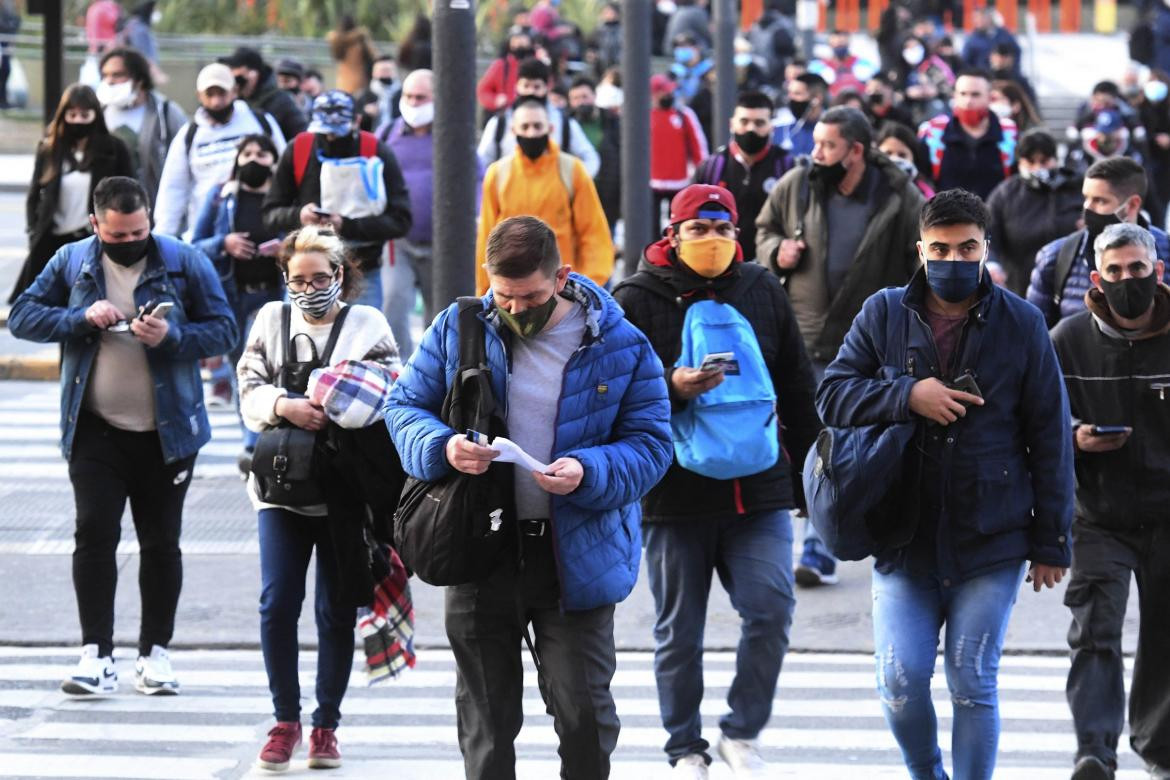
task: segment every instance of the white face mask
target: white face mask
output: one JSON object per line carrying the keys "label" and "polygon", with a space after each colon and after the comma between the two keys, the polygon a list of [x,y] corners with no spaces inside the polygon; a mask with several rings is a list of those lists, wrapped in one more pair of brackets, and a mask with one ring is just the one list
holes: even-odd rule
{"label": "white face mask", "polygon": [[990,106],[991,111],[995,113],[1000,118],[1012,118],[1012,108],[1010,103],[994,102]]}
{"label": "white face mask", "polygon": [[623,100],[623,93],[621,89],[609,83],[603,83],[598,85],[596,92],[595,105],[601,109],[615,109],[621,107]]}
{"label": "white face mask", "polygon": [[163,15],[161,11],[156,8],[152,13],[150,19],[152,26],[157,25],[162,21]]}
{"label": "white face mask", "polygon": [[138,97],[132,81],[127,80],[116,84],[111,84],[104,81],[99,82],[96,91],[96,95],[102,106],[121,109],[129,107]]}
{"label": "white face mask", "polygon": [[902,56],[906,63],[912,66],[917,66],[924,60],[925,54],[925,50],[920,46],[913,46],[903,50]]}
{"label": "white face mask", "polygon": [[433,101],[421,105],[415,106],[409,105],[404,98],[399,101],[399,112],[406,124],[413,128],[419,128],[428,126],[432,124],[434,120],[434,115],[435,105]]}

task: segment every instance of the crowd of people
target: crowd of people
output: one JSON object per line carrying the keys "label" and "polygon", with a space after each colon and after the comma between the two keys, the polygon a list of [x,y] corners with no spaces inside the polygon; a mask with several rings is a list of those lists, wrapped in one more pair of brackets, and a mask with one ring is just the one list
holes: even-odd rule
{"label": "crowd of people", "polygon": [[[79,509],[73,569],[84,649],[62,690],[76,696],[116,691],[113,655],[114,554],[127,498],[141,545],[142,624],[134,686],[146,695],[180,692],[168,652],[181,585],[181,510],[199,448],[210,439],[199,362],[222,360],[245,439],[239,465],[260,522],[260,637],[277,720],[258,758],[261,768],[285,770],[302,740],[296,630],[310,557],[316,552],[317,700],[309,743],[310,767],[340,766],[337,730],[350,669],[356,609],[371,602],[370,543],[392,543],[412,511],[380,469],[426,484],[478,479],[473,510],[499,500],[490,520],[446,542],[485,552],[475,573],[449,579],[444,620],[456,661],[459,740],[469,778],[512,778],[522,713],[521,639],[527,639],[559,737],[563,777],[606,778],[620,727],[613,696],[615,607],[633,590],[643,556],[656,611],[654,669],[674,776],[704,779],[715,752],[741,777],[763,776],[760,748],[788,643],[797,588],[835,585],[842,538],[812,516],[805,487],[849,456],[831,444],[872,431],[901,437],[896,480],[878,507],[866,507],[879,699],[912,778],[947,778],[929,689],[940,641],[954,707],[953,776],[991,778],[999,733],[995,673],[1020,583],[1054,588],[1066,575],[1076,780],[1112,778],[1126,718],[1121,633],[1131,575],[1138,578],[1142,618],[1128,711],[1131,744],[1155,777],[1170,777],[1170,685],[1161,663],[1170,641],[1155,615],[1170,586],[1164,504],[1170,476],[1170,289],[1164,283],[1170,193],[1170,73],[1133,63],[1094,87],[1070,128],[1046,126],[1016,38],[991,9],[976,10],[969,35],[953,33],[952,3],[895,0],[883,14],[873,61],[854,51],[857,37],[838,31],[803,52],[788,0],[774,0],[735,45],[736,98],[724,145],[711,149],[715,79],[710,12],[703,0],[657,2],[653,50],[670,64],[650,79],[650,175],[646,195],[662,233],[623,279],[616,260],[621,221],[622,3],[608,2],[588,35],[543,0],[517,15],[476,89],[483,122],[477,152],[476,299],[434,300],[434,95],[429,20],[420,16],[395,58],[380,54],[367,32],[347,18],[328,37],[338,85],[294,59],[271,64],[248,46],[199,70],[193,117],[159,91],[157,57],[116,36],[94,52],[99,83],[68,87],[38,149],[27,205],[28,256],[13,295],[9,327],[17,337],[62,343],[62,446]],[[741,620],[736,672],[714,751],[702,735],[702,645],[712,574],[717,574]],[[540,468],[512,467],[489,438],[504,435]],[[472,398],[492,430],[469,431],[454,421]],[[417,347],[409,324],[420,298],[427,327]]]}

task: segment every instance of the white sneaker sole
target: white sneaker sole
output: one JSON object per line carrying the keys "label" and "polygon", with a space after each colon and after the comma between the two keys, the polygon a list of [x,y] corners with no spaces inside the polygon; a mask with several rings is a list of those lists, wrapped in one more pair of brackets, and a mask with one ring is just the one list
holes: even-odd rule
{"label": "white sneaker sole", "polygon": [[288,771],[291,761],[281,762],[268,762],[258,759],[256,765],[258,768],[273,772],[283,772]]}
{"label": "white sneaker sole", "polygon": [[117,692],[117,686],[116,678],[111,684],[94,686],[87,682],[74,678],[69,678],[62,681],[60,687],[61,691],[69,695],[76,696],[96,696],[109,695]]}
{"label": "white sneaker sole", "polygon": [[340,768],[343,761],[339,758],[335,759],[331,758],[314,757],[308,759],[307,765],[311,769],[325,769]]}
{"label": "white sneaker sole", "polygon": [[135,690],[145,695],[158,695],[171,696],[178,695],[180,691],[180,687],[177,682],[159,685],[148,685],[145,681],[139,680],[135,680]]}

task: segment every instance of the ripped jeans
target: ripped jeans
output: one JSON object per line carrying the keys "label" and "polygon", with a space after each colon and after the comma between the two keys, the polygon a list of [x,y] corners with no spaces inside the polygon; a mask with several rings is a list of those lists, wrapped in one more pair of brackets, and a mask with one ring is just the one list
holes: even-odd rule
{"label": "ripped jeans", "polygon": [[955,780],[983,780],[993,777],[999,733],[997,675],[1004,637],[1024,572],[1024,563],[1010,565],[946,588],[935,577],[914,575],[899,571],[884,574],[874,571],[872,590],[877,686],[887,723],[899,745],[911,777],[917,780],[946,780],[939,744],[936,713],[930,693],[942,625],[946,624],[944,667],[953,706],[951,749]]}

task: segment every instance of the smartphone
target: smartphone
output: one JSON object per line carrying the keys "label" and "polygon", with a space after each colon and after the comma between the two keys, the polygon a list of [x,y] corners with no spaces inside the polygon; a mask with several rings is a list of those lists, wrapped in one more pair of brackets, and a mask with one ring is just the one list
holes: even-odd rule
{"label": "smartphone", "polygon": [[120,333],[129,332],[130,328],[130,320],[123,319],[107,327],[106,330],[113,333]]}
{"label": "smartphone", "polygon": [[155,306],[147,313],[153,316],[161,319],[166,318],[174,307],[174,302],[170,301],[162,301]]}
{"label": "smartphone", "polygon": [[468,441],[474,444],[484,446],[488,446],[488,437],[483,434],[472,429],[467,429],[465,436]]}
{"label": "smartphone", "polygon": [[266,256],[275,255],[279,249],[282,242],[280,239],[271,239],[260,244],[257,248],[258,253]]}
{"label": "smartphone", "polygon": [[1119,425],[1092,425],[1090,431],[1090,435],[1097,436],[1104,436],[1127,433],[1128,429],[1127,426]]}
{"label": "smartphone", "polygon": [[[983,399],[981,391],[974,378],[970,373],[964,373],[948,385],[949,388],[965,392]],[[970,402],[962,402],[964,406],[968,407],[972,405]]]}
{"label": "smartphone", "polygon": [[705,355],[700,364],[699,370],[704,372],[719,371],[728,375],[735,375],[739,374],[739,369],[738,362],[735,358],[735,352],[709,353]]}

